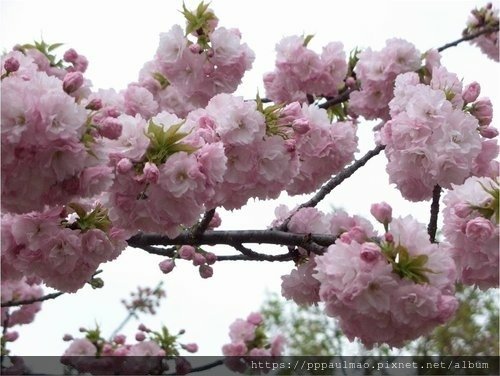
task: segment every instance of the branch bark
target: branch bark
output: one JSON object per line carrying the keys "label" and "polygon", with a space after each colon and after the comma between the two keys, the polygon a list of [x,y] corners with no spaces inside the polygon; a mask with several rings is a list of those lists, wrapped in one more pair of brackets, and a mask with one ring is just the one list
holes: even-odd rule
{"label": "branch bark", "polygon": [[430,212],[431,216],[430,215],[430,220],[428,226],[428,232],[431,243],[435,243],[436,234],[437,230],[437,226],[439,211],[439,205],[440,197],[442,189],[439,185],[435,185],[433,191],[433,195]]}
{"label": "branch bark", "polygon": [[[366,153],[363,157],[356,161],[336,175],[320,188],[320,190],[310,199],[297,207],[297,208],[294,212],[302,208],[309,207],[314,207],[323,199],[335,188],[341,184],[345,180],[354,174],[359,168],[363,166],[372,158],[380,153],[386,147],[383,145],[378,145],[378,146]],[[293,212],[290,216],[285,219],[281,225],[276,228],[281,231],[286,231],[289,223],[293,216]]]}
{"label": "branch bark", "polygon": [[336,239],[334,235],[314,234],[299,234],[271,229],[267,230],[252,230],[230,231],[208,231],[196,237],[189,231],[185,231],[175,238],[171,239],[166,236],[158,234],[147,234],[139,233],[128,240],[128,246],[142,248],[157,254],[160,253],[163,255],[167,252],[158,247],[148,248],[152,246],[189,245],[197,246],[202,245],[214,245],[223,244],[232,246],[236,248],[244,243],[272,244],[277,245],[301,247],[315,253],[320,253],[322,249],[334,243]]}
{"label": "branch bark", "polygon": [[477,31],[477,32],[466,35],[461,38],[454,41],[446,44],[436,49],[439,53],[449,48],[457,46],[461,43],[465,41],[468,41],[476,38],[482,35],[499,31],[499,26],[491,28],[490,27]]}

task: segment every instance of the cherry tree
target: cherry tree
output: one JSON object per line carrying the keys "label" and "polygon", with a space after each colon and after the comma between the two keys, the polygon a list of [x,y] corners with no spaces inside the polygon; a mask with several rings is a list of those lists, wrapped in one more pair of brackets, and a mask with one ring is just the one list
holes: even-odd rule
{"label": "cherry tree", "polygon": [[[123,91],[94,89],[85,74],[89,61],[72,47],[59,55],[60,43],[19,44],[2,56],[2,359],[9,355],[8,344],[17,340],[16,326],[32,322],[44,301],[80,291],[87,284],[100,289],[106,278],[100,265],[116,260],[127,246],[161,257],[160,263],[148,266],[163,274],[176,273],[180,263],[191,263],[203,280],[213,277],[215,264],[236,261],[284,262],[290,264],[290,272],[282,277],[282,295],[300,305],[324,304],[324,314],[336,319],[347,338],[359,340],[368,348],[384,344],[400,347],[450,320],[456,311],[455,283],[460,282],[483,290],[499,287],[498,229],[499,214],[498,148],[491,101],[481,96],[480,82],[462,82],[459,72],[450,72],[441,62],[442,53],[467,41],[476,45],[489,58],[498,62],[498,11],[490,4],[472,11],[458,39],[423,52],[410,42],[399,38],[388,39],[384,47],[346,50],[340,41],[329,42],[318,52],[310,46],[313,35],[290,35],[277,42],[275,67],[263,77],[265,91],[250,99],[234,95],[245,73],[251,70],[255,55],[238,30],[220,26],[215,10],[203,2],[193,9],[182,7],[185,26],[176,25],[161,35],[156,53]],[[127,370],[162,373],[165,358],[198,351],[196,343],[182,341],[184,331],[174,334],[165,327],[157,330],[141,324],[132,342],[117,330],[107,339],[98,328],[81,328],[81,336],[67,334],[68,347],[61,360],[80,371]],[[387,202],[374,202],[370,209],[371,217],[352,214],[340,209],[325,213],[316,206],[372,159],[386,157],[386,172],[404,199],[413,202],[429,201],[429,221],[425,224]],[[229,341],[221,348],[230,368],[243,372],[251,357],[277,357],[284,353],[286,337],[266,335],[262,314],[250,311],[246,319],[237,319],[229,328]],[[311,196],[296,207],[277,206],[275,220],[265,229],[221,230],[220,210],[238,210],[252,199],[277,199],[282,193]],[[142,312],[152,313],[165,292],[160,288],[140,289],[127,304],[127,321]],[[359,157],[358,129],[374,123],[372,148]],[[280,245],[279,254],[256,250],[251,244]],[[177,356],[177,373],[189,373],[192,365]],[[233,254],[219,254],[216,245],[231,246]],[[155,363],[130,360],[137,356],[154,356]],[[437,236],[440,214],[443,218],[441,238]],[[44,293],[45,286],[59,292]]]}

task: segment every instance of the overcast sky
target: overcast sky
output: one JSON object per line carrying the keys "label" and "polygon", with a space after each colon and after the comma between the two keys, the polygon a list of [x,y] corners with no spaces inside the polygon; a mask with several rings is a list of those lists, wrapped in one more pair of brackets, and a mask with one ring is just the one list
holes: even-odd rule
{"label": "overcast sky", "polygon": [[[186,329],[185,342],[197,342],[200,346],[200,355],[218,355],[222,345],[228,341],[228,327],[233,320],[259,308],[264,298],[264,291],[280,291],[280,276],[292,268],[292,264],[238,263],[216,263],[214,277],[203,281],[194,267],[183,264],[165,277],[156,266],[161,258],[128,248],[117,261],[103,266],[105,287],[99,291],[86,287],[76,294],[64,296],[44,304],[34,323],[20,330],[20,339],[9,346],[15,355],[60,355],[68,345],[60,339],[66,332],[77,336],[79,326],[93,327],[97,321],[105,334],[110,334],[126,314],[119,302],[138,286],[154,286],[163,279],[168,298],[156,316],[143,321],[157,330],[163,323],[173,330]],[[485,3],[474,1],[282,1],[249,1],[213,0],[210,5],[220,20],[219,26],[240,28],[245,42],[256,52],[255,68],[246,75],[238,94],[252,99],[258,90],[263,93],[262,74],[273,69],[275,55],[274,46],[283,36],[309,34],[316,35],[309,46],[317,51],[329,41],[342,41],[347,52],[356,46],[381,48],[387,38],[400,37],[412,42],[422,52],[460,37],[470,10]],[[1,0],[0,33],[2,50],[9,50],[13,45],[43,39],[48,43],[62,42],[66,44],[59,52],[71,47],[87,57],[90,63],[86,76],[96,88],[124,88],[130,82],[135,80],[144,62],[152,58],[157,47],[159,33],[168,31],[174,23],[185,24],[180,12],[182,1],[166,0],[119,1],[29,0]],[[384,168],[385,157],[381,155],[335,191],[319,208],[327,210],[332,206],[346,208],[350,213],[369,215],[370,204],[384,200],[392,204],[396,215],[412,214],[425,223],[428,219],[429,203],[410,204],[403,200],[397,191],[389,187]],[[464,84],[476,79],[481,84],[483,93],[497,102],[499,97],[498,66],[484,56],[474,47],[465,44],[444,52],[443,64],[464,79]],[[252,202],[247,207],[232,213],[223,213],[223,229],[263,229],[272,221],[276,202]],[[360,124],[360,150],[361,155],[373,147],[370,125]],[[305,196],[278,200],[292,205],[305,201]],[[124,331],[133,335],[137,326],[134,321]],[[192,7],[198,5],[196,1],[188,0],[185,5]],[[214,253],[220,253],[222,248],[216,246]],[[254,248],[265,252],[266,247]]]}

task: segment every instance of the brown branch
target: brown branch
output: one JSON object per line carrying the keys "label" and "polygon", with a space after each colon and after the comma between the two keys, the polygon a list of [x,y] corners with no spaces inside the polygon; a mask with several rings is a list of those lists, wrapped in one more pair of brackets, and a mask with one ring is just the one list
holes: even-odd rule
{"label": "brown branch", "polygon": [[204,215],[204,216],[197,226],[194,228],[193,233],[193,237],[197,237],[207,230],[208,227],[215,214],[215,207],[214,209],[208,210]]}
{"label": "brown branch", "polygon": [[[258,257],[258,258],[246,256],[241,254],[235,255],[221,255],[217,256],[217,261],[255,261],[284,262],[293,260],[294,256],[289,253],[284,254],[274,255],[262,255],[266,257]],[[262,254],[257,253],[261,256]]]}
{"label": "brown branch", "polygon": [[354,162],[328,181],[327,183],[323,185],[311,199],[300,205],[294,211],[289,217],[287,217],[277,229],[282,231],[286,231],[289,223],[295,212],[301,208],[310,207],[314,207],[323,199],[335,188],[341,184],[345,180],[354,174],[357,170],[363,166],[372,158],[380,153],[385,147],[384,145],[380,145],[365,154],[364,156]]}
{"label": "brown branch", "polygon": [[430,220],[428,227],[428,232],[431,243],[435,243],[436,234],[437,230],[437,226],[439,210],[439,204],[441,192],[442,188],[436,184],[433,190],[433,195],[430,212],[431,213]]}
{"label": "brown branch", "polygon": [[64,292],[56,292],[58,293],[53,293],[37,298],[23,300],[15,301],[10,301],[3,303],[1,303],[1,307],[10,307],[24,305],[40,302],[52,299],[54,299],[64,294]]}
{"label": "brown branch", "polygon": [[325,102],[319,105],[318,107],[320,108],[327,109],[332,106],[337,104],[342,103],[348,100],[350,95],[353,91],[357,91],[359,89],[353,89],[349,88],[337,96],[329,99]]}
{"label": "brown branch", "polygon": [[314,234],[306,234],[290,233],[282,231],[269,229],[271,230],[247,230],[225,231],[207,231],[196,238],[193,237],[190,231],[185,231],[175,238],[172,239],[160,234],[146,234],[140,233],[131,237],[128,241],[129,246],[142,248],[144,246],[159,245],[163,246],[178,245],[191,245],[195,246],[202,245],[213,245],[224,244],[232,246],[244,243],[251,243],[272,244],[288,246],[297,246],[305,248],[312,242],[322,246],[327,246],[333,244],[336,238],[334,235]]}
{"label": "brown branch", "polygon": [[499,31],[499,27],[497,26],[495,27],[487,27],[476,32],[469,34],[465,35],[461,38],[454,41],[446,44],[436,49],[439,53],[451,47],[454,47],[461,43],[465,41],[468,41],[476,38],[482,35]]}

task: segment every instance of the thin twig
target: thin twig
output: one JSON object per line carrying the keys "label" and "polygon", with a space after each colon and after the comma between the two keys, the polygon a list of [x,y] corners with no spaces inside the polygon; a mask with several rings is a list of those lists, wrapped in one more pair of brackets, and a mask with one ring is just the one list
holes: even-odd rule
{"label": "thin twig", "polygon": [[334,105],[344,102],[348,100],[350,95],[353,91],[357,91],[357,89],[353,89],[349,88],[342,93],[335,97],[329,99],[325,102],[319,105],[318,107],[321,108],[326,109]]}
{"label": "thin twig", "polygon": [[454,41],[446,44],[436,49],[439,53],[451,47],[454,47],[461,43],[465,41],[468,41],[476,38],[482,35],[499,31],[499,27],[497,26],[495,27],[487,27],[478,31],[477,32],[466,35],[461,38]]}
{"label": "thin twig", "polygon": [[428,232],[431,243],[435,243],[439,210],[439,204],[441,192],[441,187],[436,184],[433,190],[433,194],[430,212],[430,220],[428,226]]}
{"label": "thin twig", "polygon": [[359,168],[363,166],[372,158],[380,153],[385,147],[384,145],[378,145],[377,147],[369,151],[361,158],[357,160],[343,170],[331,179],[319,189],[315,195],[311,199],[300,205],[297,208],[289,217],[287,217],[277,229],[282,231],[286,231],[289,223],[295,212],[301,208],[310,207],[314,207],[323,199],[335,188],[341,184],[345,180],[354,174]]}
{"label": "thin twig", "polygon": [[54,299],[64,294],[64,292],[56,292],[58,293],[53,293],[37,298],[23,300],[15,301],[10,301],[3,303],[1,303],[1,307],[10,307],[24,305],[40,302],[52,299]]}

